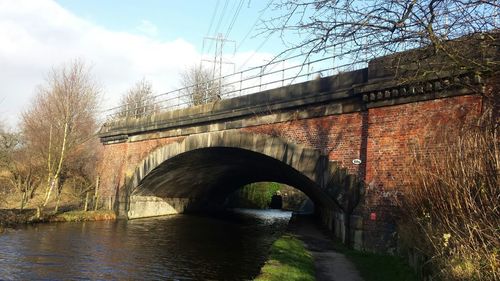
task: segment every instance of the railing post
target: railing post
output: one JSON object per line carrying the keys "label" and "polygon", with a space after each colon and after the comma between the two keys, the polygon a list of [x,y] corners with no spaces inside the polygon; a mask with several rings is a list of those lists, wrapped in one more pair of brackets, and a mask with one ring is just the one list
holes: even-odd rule
{"label": "railing post", "polygon": [[178,108],[180,103],[180,93],[181,95],[180,90],[178,90],[177,93],[177,105],[174,105],[174,108],[178,107],[176,108]]}
{"label": "railing post", "polygon": [[311,80],[310,79],[310,74],[311,70],[310,67],[310,58],[308,58],[308,64],[307,77],[307,81]]}
{"label": "railing post", "polygon": [[242,94],[241,92],[242,90],[242,86],[243,76],[243,72],[244,71],[240,72],[240,83],[239,96],[243,95]]}
{"label": "railing post", "polygon": [[261,91],[262,81],[263,66],[260,66],[259,79],[259,91]]}
{"label": "railing post", "polygon": [[285,67],[285,61],[283,58],[282,63],[282,87],[284,86],[285,70],[284,65]]}
{"label": "railing post", "polygon": [[[224,95],[228,97],[237,97],[257,92],[256,90],[255,79],[259,79],[259,91],[280,87],[278,84],[280,82],[278,77],[281,71],[281,88],[296,83],[303,82],[304,79],[313,79],[322,74],[327,75],[330,70],[332,75],[347,66],[337,63],[335,48],[332,56],[328,56],[320,59],[316,59],[309,57],[297,65],[292,63],[287,65],[288,59],[282,59],[276,62],[269,62],[268,64],[252,67],[248,69],[239,71],[239,81],[235,81],[237,73],[229,74],[225,76],[214,77],[210,80],[194,85],[187,86],[180,89],[176,89],[160,95],[153,97],[142,102],[133,102],[110,109],[111,113],[107,114],[109,119],[117,117],[128,118],[159,114],[163,110],[167,111],[197,104],[201,102],[211,101],[212,97],[206,93],[212,93],[216,95],[218,90],[220,99]],[[277,68],[280,62],[283,66],[280,72]],[[307,74],[303,74],[304,68],[307,68]],[[255,71],[258,71],[259,77],[255,77]],[[266,81],[263,80],[265,75],[269,77]],[[248,81],[244,88],[242,83]],[[326,62],[324,70],[322,62]],[[239,82],[239,88],[235,85]],[[263,73],[265,69],[268,73]]]}
{"label": "railing post", "polygon": [[335,45],[333,48],[332,64],[332,68],[331,73],[330,75],[334,75],[335,67]]}

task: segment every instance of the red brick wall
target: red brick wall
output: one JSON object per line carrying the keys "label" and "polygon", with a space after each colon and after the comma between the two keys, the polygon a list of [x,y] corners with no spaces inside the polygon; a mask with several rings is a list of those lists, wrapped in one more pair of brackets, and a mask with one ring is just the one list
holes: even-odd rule
{"label": "red brick wall", "polygon": [[101,180],[101,192],[102,196],[114,196],[118,188],[123,185],[123,181],[124,169],[128,152],[128,143],[121,143],[119,144],[107,145],[101,147],[101,155],[98,168]]}
{"label": "red brick wall", "polygon": [[372,185],[376,185],[391,189],[397,187],[401,180],[404,161],[410,156],[412,146],[421,145],[426,141],[431,139],[436,133],[440,133],[444,129],[457,129],[464,123],[464,119],[472,115],[477,116],[481,109],[481,99],[476,96],[462,96],[457,97],[386,107],[369,109],[367,159],[367,172],[366,181]]}
{"label": "red brick wall", "polygon": [[[355,113],[256,126],[242,129],[244,131],[271,135],[280,137],[294,143],[303,144],[328,153],[330,160],[338,161],[352,173],[358,175],[365,183],[365,196],[363,202],[354,213],[363,217],[366,244],[373,250],[387,249],[393,247],[397,216],[395,212],[395,203],[405,181],[404,177],[406,166],[412,155],[412,148],[428,142],[445,128],[450,132],[464,124],[464,119],[476,116],[481,112],[481,98],[477,96],[461,96],[392,106],[374,108],[362,113]],[[439,153],[439,146],[432,146],[426,147],[428,153]],[[358,166],[351,163],[353,158],[359,158],[363,160],[363,164]],[[370,213],[376,213],[376,220],[370,220]]]}
{"label": "red brick wall", "polygon": [[142,141],[129,143],[128,149],[127,162],[127,171],[133,171],[140,162],[147,157],[149,153],[155,150],[160,147],[176,142],[181,142],[185,137],[176,137],[172,138],[155,139]]}
{"label": "red brick wall", "polygon": [[[466,118],[479,115],[481,108],[481,98],[477,96],[461,96],[385,107],[373,108],[367,111],[302,120],[296,120],[272,124],[259,125],[240,129],[244,132],[264,134],[280,137],[292,143],[302,144],[322,151],[329,156],[329,160],[334,160],[365,181],[365,198],[355,213],[363,217],[366,244],[372,249],[386,249],[391,247],[391,236],[396,229],[394,207],[394,200],[404,183],[404,173],[407,161],[411,156],[411,147],[429,140],[443,128],[459,128]],[[102,169],[109,175],[102,175],[103,186],[113,193],[115,188],[122,185],[125,172],[134,170],[135,166],[157,147],[181,140],[185,137],[178,137],[108,145],[103,150]],[[354,165],[351,161],[357,157],[363,160],[363,165]],[[439,153],[439,147],[428,147],[428,153]],[[370,220],[370,213],[376,213],[376,220]]]}
{"label": "red brick wall", "polygon": [[[369,109],[368,112],[328,116],[319,118],[290,121],[279,123],[260,125],[241,129],[242,131],[276,136],[293,143],[302,144],[322,151],[328,154],[330,160],[338,161],[353,174],[357,174],[359,169],[364,169],[362,165],[353,165],[352,160],[356,158],[366,159],[366,183],[375,186],[386,189],[393,189],[402,183],[402,172],[406,162],[411,155],[410,146],[418,144],[422,144],[443,128],[457,128],[464,123],[463,119],[471,115],[475,116],[481,111],[481,98],[477,96],[461,96],[449,98]],[[363,138],[366,138],[366,145],[363,144]]]}
{"label": "red brick wall", "polygon": [[118,188],[122,187],[124,185],[125,173],[128,171],[134,171],[135,167],[153,151],[157,148],[175,142],[181,142],[185,137],[177,137],[175,138],[154,139],[129,143],[123,143],[108,145],[104,146],[100,163],[101,179],[101,188],[103,196],[112,196],[116,194]]}
{"label": "red brick wall", "polygon": [[357,174],[359,166],[352,164],[352,160],[361,157],[360,153],[362,122],[362,113],[354,113],[339,115],[335,115],[318,118],[310,119],[297,120],[273,124],[267,124],[244,128],[242,131],[270,135],[279,137],[291,143],[302,144],[312,148],[317,149],[328,155],[330,160],[338,161],[352,173]]}
{"label": "red brick wall", "polygon": [[[383,249],[389,246],[380,244],[390,240],[390,235],[396,230],[395,220],[394,205],[405,181],[405,171],[412,156],[412,148],[420,147],[426,142],[431,144],[426,149],[426,153],[439,153],[439,146],[432,146],[432,138],[446,129],[450,132],[464,124],[464,119],[476,116],[481,112],[481,98],[477,96],[462,96],[450,98],[427,101],[387,107],[373,108],[368,111],[368,133],[366,157],[367,161],[365,182],[366,186],[364,205],[357,210],[364,218],[365,243],[373,245],[375,249]],[[376,213],[376,221],[370,220],[370,213]]]}

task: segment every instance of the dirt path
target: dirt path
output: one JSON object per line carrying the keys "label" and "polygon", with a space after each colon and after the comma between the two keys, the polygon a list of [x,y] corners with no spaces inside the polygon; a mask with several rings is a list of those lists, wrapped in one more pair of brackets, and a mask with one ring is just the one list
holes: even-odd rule
{"label": "dirt path", "polygon": [[290,227],[290,231],[299,237],[305,243],[307,248],[312,254],[314,259],[316,272],[316,280],[321,281],[363,281],[353,264],[342,254],[335,251],[331,239],[324,234],[319,229],[310,218],[298,216],[299,217],[295,217]]}

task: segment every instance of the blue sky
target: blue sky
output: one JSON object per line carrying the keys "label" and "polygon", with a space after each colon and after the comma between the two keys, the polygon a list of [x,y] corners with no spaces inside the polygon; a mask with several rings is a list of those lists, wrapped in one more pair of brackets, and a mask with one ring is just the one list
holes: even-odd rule
{"label": "blue sky", "polygon": [[[216,45],[205,40],[205,47],[202,51],[203,37],[223,33],[225,37],[233,18],[234,24],[228,39],[234,40],[236,44],[226,44],[224,59],[236,65],[231,69],[240,70],[265,63],[285,47],[278,38],[267,39],[262,36],[253,37],[257,32],[256,20],[268,17],[273,9],[265,9],[270,0],[213,0],[169,1],[151,0],[147,1],[115,0],[102,1],[94,0],[0,0],[0,95],[0,121],[16,127],[21,113],[35,96],[40,85],[44,85],[50,71],[77,59],[83,60],[91,69],[95,79],[101,87],[102,97],[102,109],[116,106],[121,96],[138,81],[144,78],[152,82],[155,94],[163,93],[180,87],[180,73],[190,67],[199,63],[201,59],[213,58]],[[241,5],[238,17],[234,16]],[[236,45],[237,52],[232,54]]]}
{"label": "blue sky", "polygon": [[[265,40],[264,36],[251,37],[257,33],[257,29],[254,25],[255,21],[270,15],[271,9],[264,9],[269,5],[269,0],[210,0],[170,1],[152,0],[141,1],[133,0],[111,1],[88,0],[84,1],[70,0],[56,0],[60,5],[77,15],[87,20],[115,31],[134,32],[141,32],[138,28],[146,22],[151,25],[156,31],[149,34],[159,39],[168,41],[181,38],[195,45],[201,51],[203,36],[212,36],[218,32],[226,34],[231,21],[241,2],[241,8],[234,25],[230,32],[229,39],[235,40],[237,45],[243,43],[239,49],[241,51],[249,51],[254,50]],[[272,52],[280,51],[280,40],[272,40],[265,44],[261,50]],[[253,30],[244,42],[245,35],[252,29]],[[207,33],[209,29],[213,17],[211,32]],[[220,27],[216,32],[216,26]]]}

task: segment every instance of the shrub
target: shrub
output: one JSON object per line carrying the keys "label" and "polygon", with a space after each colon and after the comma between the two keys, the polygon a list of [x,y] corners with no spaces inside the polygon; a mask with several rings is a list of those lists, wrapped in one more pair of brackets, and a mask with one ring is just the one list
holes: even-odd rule
{"label": "shrub", "polygon": [[246,185],[242,187],[238,190],[232,194],[230,200],[233,205],[238,207],[263,209],[268,208],[272,197],[276,192],[280,190],[281,186],[279,183],[269,182],[259,182]]}
{"label": "shrub", "polygon": [[464,126],[459,132],[445,133],[433,139],[433,148],[440,147],[429,154],[430,149],[416,149],[413,161],[408,167],[407,177],[412,184],[405,191],[405,197],[401,203],[404,216],[400,231],[401,241],[406,245],[420,252],[425,256],[432,275],[442,280],[500,280],[499,259],[500,248],[499,229],[500,225],[499,204],[500,195],[499,178],[500,153],[498,120],[495,112],[489,110],[479,120]]}

